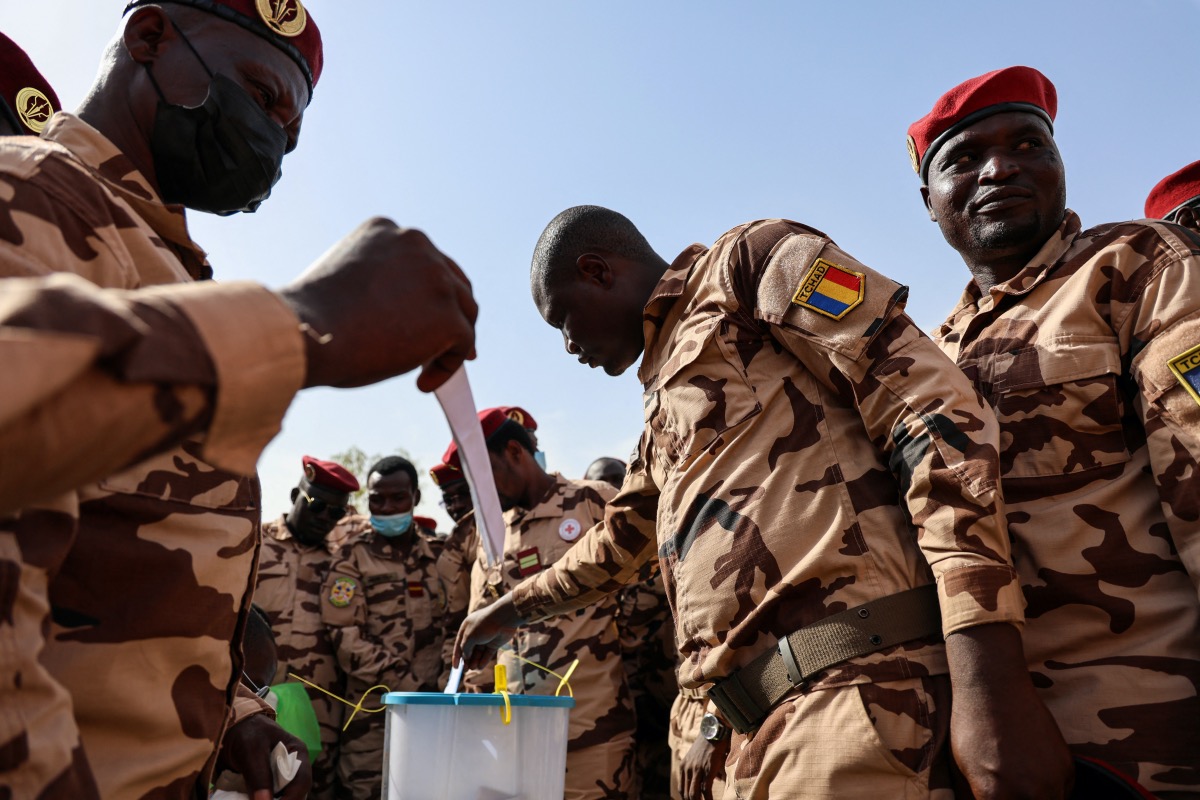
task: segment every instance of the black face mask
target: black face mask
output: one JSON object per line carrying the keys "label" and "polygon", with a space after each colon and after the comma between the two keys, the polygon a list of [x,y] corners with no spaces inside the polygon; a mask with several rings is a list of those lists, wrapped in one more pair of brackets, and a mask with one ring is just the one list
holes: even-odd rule
{"label": "black face mask", "polygon": [[208,94],[201,106],[189,107],[168,103],[147,64],[147,72],[160,98],[150,144],[161,195],[164,201],[224,216],[240,212],[254,212],[270,194],[272,188],[282,175],[281,165],[288,141],[287,133],[264,112],[247,91],[234,81],[222,75],[215,75],[180,30],[180,36],[211,78]]}

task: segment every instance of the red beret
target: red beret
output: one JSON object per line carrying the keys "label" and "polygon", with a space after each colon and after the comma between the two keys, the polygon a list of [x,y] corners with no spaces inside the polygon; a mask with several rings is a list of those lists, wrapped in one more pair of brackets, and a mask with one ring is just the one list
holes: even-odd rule
{"label": "red beret", "polygon": [[24,51],[4,34],[0,32],[0,112],[10,116],[20,131],[36,135],[41,133],[52,114],[61,109],[59,99],[53,89],[37,69]]}
{"label": "red beret", "polygon": [[320,31],[301,0],[133,0],[125,7],[125,13],[139,6],[171,2],[189,6],[212,13],[227,21],[237,24],[269,41],[293,59],[300,69],[308,84],[310,100],[323,68],[323,49]]}
{"label": "red beret", "polygon": [[965,128],[993,114],[1011,111],[1031,112],[1044,118],[1051,127],[1057,111],[1057,95],[1054,85],[1038,70],[1024,66],[1014,66],[987,73],[959,84],[940,97],[929,113],[908,128],[907,146],[912,165],[924,184],[927,178],[929,164],[937,150],[949,139]]}
{"label": "red beret", "polygon": [[[496,407],[478,411],[478,417],[486,440],[490,440],[507,422],[514,422],[530,430],[536,429],[536,424],[528,414],[518,407]],[[452,441],[443,456],[442,462],[457,469],[461,469],[461,465],[456,444]],[[519,413],[520,418],[512,415],[514,411]]]}
{"label": "red beret", "polygon": [[1161,180],[1151,191],[1146,200],[1144,209],[1146,218],[1157,219],[1170,219],[1174,212],[1200,198],[1200,161],[1196,161]]}
{"label": "red beret", "polygon": [[418,516],[414,515],[413,520],[418,526],[431,532],[436,532],[437,525],[437,521],[433,518],[422,516]]}
{"label": "red beret", "polygon": [[466,479],[460,468],[448,463],[439,463],[430,469],[430,474],[434,484],[439,487],[445,487]]}
{"label": "red beret", "polygon": [[336,491],[348,493],[359,491],[360,485],[355,476],[342,466],[334,462],[321,460],[307,455],[302,458],[305,478],[311,483]]}
{"label": "red beret", "polygon": [[500,410],[506,414],[508,418],[517,422],[528,430],[537,431],[537,424],[531,414],[519,407],[500,407]]}

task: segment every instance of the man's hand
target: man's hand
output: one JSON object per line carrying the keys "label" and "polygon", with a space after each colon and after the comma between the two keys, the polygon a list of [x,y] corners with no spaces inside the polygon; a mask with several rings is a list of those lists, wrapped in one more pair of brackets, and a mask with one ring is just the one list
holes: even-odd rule
{"label": "man's hand", "polygon": [[306,386],[361,387],[421,367],[417,385],[422,391],[431,392],[451,376],[465,361],[475,358],[474,325],[478,312],[469,281],[456,264],[439,251],[421,231],[400,228],[388,220],[374,217],[338,243],[279,294],[315,333],[332,337],[325,344],[309,339]]}
{"label": "man's hand", "polygon": [[527,621],[518,616],[511,592],[506,594],[493,604],[477,610],[466,618],[459,630],[454,647],[453,663],[457,664],[463,658],[468,669],[480,669],[497,650],[499,645],[511,638],[519,627]]}
{"label": "man's hand", "polygon": [[702,736],[698,737],[680,762],[680,789],[683,800],[714,800],[712,792],[713,778],[724,776],[724,759],[728,752],[729,742],[728,736],[716,746]]}
{"label": "man's hand", "polygon": [[1026,798],[1030,800],[1056,800],[1068,797],[1073,779],[1073,765],[1064,740],[1054,720],[1037,695],[1025,665],[1019,629],[1007,623],[991,623],[962,630],[947,637],[946,650],[950,666],[953,698],[951,724],[951,741],[955,762],[978,800],[992,800]]}
{"label": "man's hand", "polygon": [[228,770],[241,775],[251,800],[272,800],[276,796],[271,765],[271,752],[278,742],[283,742],[288,751],[299,754],[300,768],[293,780],[280,790],[280,800],[305,800],[312,785],[311,767],[307,755],[307,749],[303,742],[283,729],[266,714],[254,714],[229,727],[223,740],[218,760],[218,770]]}

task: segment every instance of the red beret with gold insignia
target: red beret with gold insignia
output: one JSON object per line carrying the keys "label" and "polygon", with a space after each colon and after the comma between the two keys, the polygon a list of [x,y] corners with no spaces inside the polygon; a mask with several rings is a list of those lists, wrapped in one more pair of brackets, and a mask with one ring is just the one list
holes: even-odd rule
{"label": "red beret with gold insignia", "polygon": [[1160,181],[1151,191],[1146,200],[1144,209],[1146,218],[1170,220],[1179,209],[1200,199],[1200,161],[1195,161]]}
{"label": "red beret with gold insignia", "polygon": [[929,113],[909,126],[907,144],[911,163],[923,183],[927,181],[928,168],[933,156],[944,143],[965,128],[993,114],[1011,111],[1029,112],[1040,116],[1052,127],[1057,111],[1057,94],[1054,85],[1038,70],[1025,66],[1013,66],[984,74],[957,85],[939,98]]}
{"label": "red beret with gold insignia", "polygon": [[40,134],[52,114],[61,109],[58,97],[50,85],[37,69],[27,54],[16,43],[0,32],[0,114],[10,117],[19,132],[35,135]]}
{"label": "red beret with gold insignia", "polygon": [[[528,430],[536,430],[536,424],[528,414],[518,407],[496,407],[478,411],[478,417],[486,440],[490,440],[506,423],[513,422],[520,425]],[[452,442],[443,455],[442,462],[455,468],[461,470],[461,464],[456,443]],[[512,416],[513,411],[519,412],[520,417]]]}
{"label": "red beret with gold insignia", "polygon": [[439,487],[445,487],[456,483],[465,480],[465,476],[459,467],[445,462],[436,465],[430,469],[430,474],[434,484]]}
{"label": "red beret with gold insignia", "polygon": [[323,46],[319,29],[301,0],[133,0],[125,7],[125,13],[140,6],[168,2],[190,6],[216,15],[227,21],[237,24],[267,40],[292,58],[301,70],[308,84],[310,100],[323,68]]}
{"label": "red beret with gold insignia", "polygon": [[336,491],[348,493],[359,491],[360,484],[353,474],[336,462],[320,460],[307,455],[302,458],[305,477],[310,483]]}
{"label": "red beret with gold insignia", "polygon": [[508,418],[517,422],[528,430],[537,431],[537,424],[530,413],[519,407],[500,407],[500,410],[506,414]]}

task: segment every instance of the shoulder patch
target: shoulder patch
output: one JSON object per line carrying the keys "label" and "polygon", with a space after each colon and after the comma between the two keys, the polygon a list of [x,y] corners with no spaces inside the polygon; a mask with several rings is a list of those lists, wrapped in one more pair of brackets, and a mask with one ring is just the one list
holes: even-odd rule
{"label": "shoulder patch", "polygon": [[1200,344],[1168,360],[1168,366],[1176,378],[1197,404],[1200,404]]}
{"label": "shoulder patch", "polygon": [[346,577],[340,577],[335,580],[330,590],[328,598],[331,605],[340,608],[348,606],[355,596],[357,588],[357,583],[354,579]]}
{"label": "shoulder patch", "polygon": [[792,303],[807,308],[832,319],[840,320],[862,303],[865,297],[865,275],[861,272],[842,267],[822,258],[817,258],[808,270],[792,298]]}

